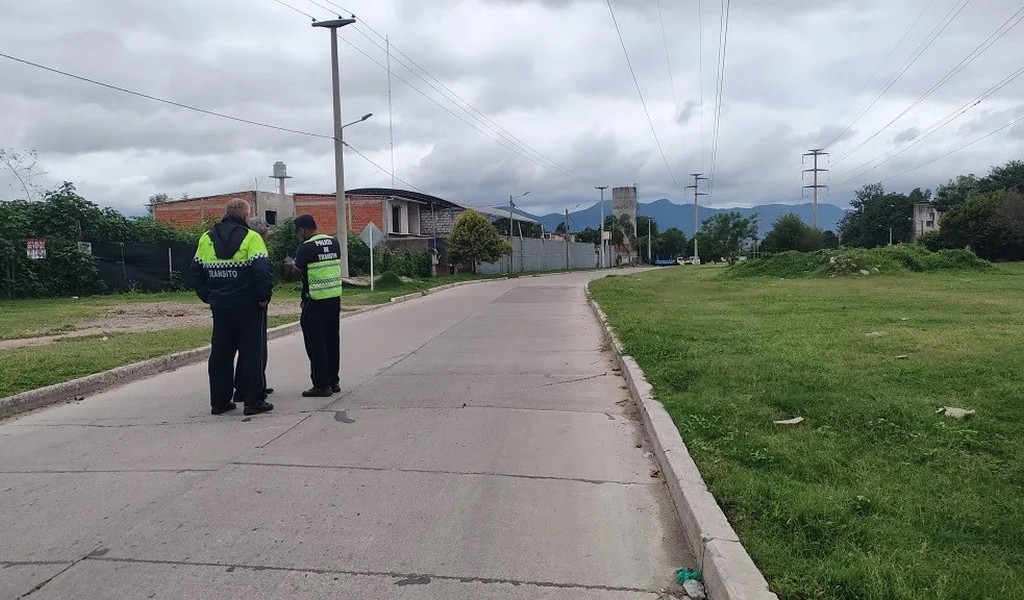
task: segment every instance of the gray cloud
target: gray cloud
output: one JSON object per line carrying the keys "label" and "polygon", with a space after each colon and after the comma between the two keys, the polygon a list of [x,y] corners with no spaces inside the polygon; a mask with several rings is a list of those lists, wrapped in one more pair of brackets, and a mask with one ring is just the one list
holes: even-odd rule
{"label": "gray cloud", "polygon": [[[393,95],[396,174],[433,194],[483,204],[529,189],[521,205],[535,211],[558,210],[597,198],[593,185],[639,183],[644,198],[688,199],[674,184],[655,145],[603,0],[397,0],[391,3],[348,0],[362,24],[342,30],[342,37],[374,59],[341,43],[345,120],[373,111],[374,118],[346,130],[346,141],[382,166],[389,166],[388,85],[382,41],[367,25],[382,33],[439,81],[420,79],[407,58],[393,57]],[[1024,49],[1012,33],[861,149],[852,150],[912,104],[1020,6],[1013,0],[991,0],[984,11],[965,12],[891,88],[848,129],[946,11],[936,3],[885,64],[881,64],[922,7],[876,0],[769,0],[733,4],[713,201],[716,206],[800,201],[801,153],[831,141],[830,201],[843,202],[857,186],[903,173],[1019,117],[1023,80],[1018,80],[905,153],[859,179],[844,183],[842,173],[881,155],[956,110],[1024,63]],[[271,124],[323,134],[331,132],[331,98],[327,33],[310,27],[309,20],[269,0],[165,3],[112,0],[80,6],[54,0],[0,0],[4,52],[157,96]],[[332,142],[222,120],[105,89],[0,59],[0,124],[8,146],[38,150],[54,181],[71,180],[91,200],[138,214],[152,193],[203,195],[272,184],[266,177],[274,160],[288,162],[294,190],[330,191],[334,181]],[[710,173],[719,14],[717,2],[703,2],[704,69],[697,64],[696,4],[662,2],[677,99],[674,103],[656,4],[647,0],[614,0],[617,18],[667,159],[681,186],[693,170]],[[960,172],[979,172],[1024,154],[1024,125],[1018,125],[928,166],[887,182],[889,188],[933,187]],[[505,137],[499,126],[547,157],[572,170],[575,180],[555,174],[492,140]],[[391,177],[349,152],[345,178],[351,186],[388,185]],[[444,84],[494,122],[439,98]],[[331,15],[307,0],[289,0],[297,7],[323,18]],[[422,95],[432,96],[460,117],[451,115]],[[11,195],[0,177],[0,199]]]}

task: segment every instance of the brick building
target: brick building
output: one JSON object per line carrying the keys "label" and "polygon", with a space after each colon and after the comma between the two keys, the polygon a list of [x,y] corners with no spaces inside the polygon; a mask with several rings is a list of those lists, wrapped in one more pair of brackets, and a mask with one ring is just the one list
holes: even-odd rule
{"label": "brick building", "polygon": [[[350,235],[358,235],[371,221],[385,233],[385,243],[394,250],[417,252],[435,248],[441,265],[447,263],[447,239],[459,214],[467,209],[463,206],[434,196],[406,190],[385,188],[359,188],[346,192],[347,224]],[[250,191],[168,201],[154,205],[154,219],[180,227],[186,227],[222,217],[230,199],[243,198],[249,202],[254,216],[263,217],[272,226],[301,214],[311,214],[323,232],[333,234],[337,233],[336,200],[334,194],[280,193]],[[507,218],[507,213],[491,209],[477,209],[492,219]],[[515,222],[537,223],[531,219],[515,214]]]}

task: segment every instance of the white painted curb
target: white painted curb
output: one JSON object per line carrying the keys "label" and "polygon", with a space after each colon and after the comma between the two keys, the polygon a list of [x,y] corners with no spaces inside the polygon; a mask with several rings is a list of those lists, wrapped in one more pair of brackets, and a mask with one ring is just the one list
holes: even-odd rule
{"label": "white painted curb", "polygon": [[750,557],[721,509],[708,489],[677,428],[666,409],[655,397],[651,386],[634,358],[626,354],[606,316],[591,295],[588,283],[587,294],[589,304],[600,322],[606,339],[612,348],[631,395],[638,406],[642,421],[667,484],[676,510],[694,554],[699,560],[704,584],[710,600],[779,600],[769,589],[767,582]]}

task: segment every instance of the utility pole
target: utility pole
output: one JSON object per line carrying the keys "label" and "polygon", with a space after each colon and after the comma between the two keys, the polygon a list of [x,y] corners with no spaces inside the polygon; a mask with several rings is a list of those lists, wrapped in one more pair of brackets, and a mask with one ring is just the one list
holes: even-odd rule
{"label": "utility pole", "polygon": [[390,154],[391,164],[391,186],[393,190],[395,186],[395,167],[394,146],[393,123],[392,96],[392,78],[389,36],[385,36],[386,40],[387,69],[388,75],[388,99],[389,121]]}
{"label": "utility pole", "polygon": [[699,256],[697,234],[699,227],[698,200],[699,196],[705,196],[708,194],[699,192],[699,182],[702,180],[707,180],[708,178],[702,176],[702,173],[693,173],[689,174],[694,178],[694,184],[690,186],[685,187],[694,189],[694,232],[693,236],[694,246],[694,253],[693,257],[699,262]]}
{"label": "utility pole", "polygon": [[313,22],[312,26],[330,29],[331,37],[333,104],[335,154],[337,236],[340,249],[340,258],[343,278],[349,278],[348,249],[348,229],[347,224],[345,198],[343,152],[344,146],[341,116],[341,103],[337,29],[355,22],[355,18]]}
{"label": "utility pole", "polygon": [[651,224],[652,218],[648,215],[648,251],[647,256],[649,265],[652,264],[652,222]]}
{"label": "utility pole", "polygon": [[511,275],[514,271],[514,259],[513,218],[514,200],[530,194],[530,190],[518,196],[509,195],[509,242],[513,249],[510,255],[510,267],[509,272]]}
{"label": "utility pole", "polygon": [[566,271],[570,270],[570,254],[569,245],[570,241],[569,232],[569,211],[567,207],[565,210],[565,222],[564,230],[565,242],[566,264]]}
{"label": "utility pole", "polygon": [[511,275],[514,271],[514,250],[513,227],[513,216],[514,200],[512,195],[510,193],[509,202],[509,242],[511,250],[510,255],[509,274]]}
{"label": "utility pole", "polygon": [[600,190],[600,250],[599,252],[600,268],[605,268],[605,251],[604,228],[605,219],[604,208],[604,191],[609,186],[595,186],[595,189]]}
{"label": "utility pole", "polygon": [[821,156],[828,156],[828,153],[821,149],[813,149],[803,154],[803,160],[809,156],[813,157],[813,169],[804,169],[804,173],[810,172],[813,173],[813,185],[806,185],[802,188],[809,188],[813,189],[813,227],[818,230],[818,190],[827,186],[818,184],[818,174],[821,172],[827,172],[828,169],[818,168],[818,158]]}

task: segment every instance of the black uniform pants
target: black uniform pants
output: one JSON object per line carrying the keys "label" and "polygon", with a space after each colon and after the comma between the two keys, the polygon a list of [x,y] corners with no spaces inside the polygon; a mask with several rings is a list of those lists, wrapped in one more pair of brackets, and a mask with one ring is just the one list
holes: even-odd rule
{"label": "black uniform pants", "polygon": [[[240,395],[247,405],[255,405],[261,401],[264,333],[263,309],[255,304],[250,308],[213,309],[213,330],[208,368],[209,373],[211,404],[214,408],[224,406],[231,402],[236,384]],[[240,375],[237,385],[235,379],[235,363],[236,356]]]}
{"label": "black uniform pants", "polygon": [[[267,396],[266,390],[267,386],[266,373],[268,358],[267,340],[268,312],[268,308],[260,308],[260,314],[262,333],[262,370],[260,374],[260,387],[258,400],[265,400]],[[246,375],[240,361],[235,369],[234,387],[235,385],[234,398],[235,402],[244,401],[242,390],[244,386],[243,381]]]}
{"label": "black uniform pants", "polygon": [[340,384],[340,313],[341,309],[340,298],[321,300],[305,300],[302,305],[301,326],[307,354],[311,367],[311,378],[313,386],[317,388],[328,388],[333,384]]}

